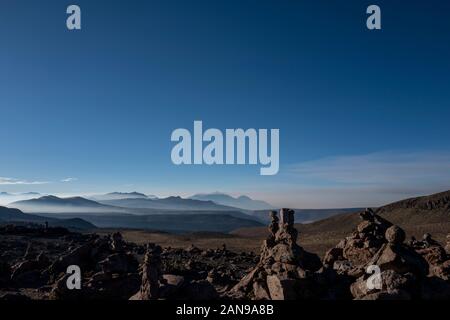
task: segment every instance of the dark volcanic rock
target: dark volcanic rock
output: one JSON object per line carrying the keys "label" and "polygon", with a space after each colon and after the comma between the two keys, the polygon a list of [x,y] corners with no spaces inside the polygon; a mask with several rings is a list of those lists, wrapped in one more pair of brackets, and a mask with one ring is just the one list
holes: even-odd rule
{"label": "dark volcanic rock", "polygon": [[443,259],[441,254],[443,250],[435,247],[430,247],[430,245],[435,245],[430,236],[426,237],[427,244],[424,249],[420,249],[417,253],[410,245],[403,243],[405,238],[403,230],[397,226],[391,226],[386,232],[385,236],[387,241],[367,264],[365,267],[374,266],[382,272],[375,278],[380,282],[380,286],[370,286],[372,276],[365,274],[358,279],[351,287],[351,292],[356,299],[370,300],[377,299],[392,299],[396,300],[405,299],[426,298],[430,296],[433,291],[430,287],[439,288],[439,292],[449,292],[449,284],[436,279],[433,274],[428,278],[429,272],[433,267],[433,262],[437,263]]}
{"label": "dark volcanic rock", "polygon": [[103,272],[110,274],[117,274],[136,273],[138,268],[138,263],[132,254],[116,253],[109,256],[104,260],[99,262]]}
{"label": "dark volcanic rock", "polygon": [[[15,287],[24,288],[36,288],[42,286],[46,282],[45,279],[41,274],[42,270],[46,268],[50,264],[49,260],[45,254],[42,251],[35,259],[31,260],[25,260],[17,264],[12,268],[11,281]],[[29,257],[31,255],[25,255]]]}
{"label": "dark volcanic rock", "polygon": [[147,250],[143,264],[142,269],[142,281],[140,289],[138,293],[131,297],[132,300],[155,300],[160,298],[160,288],[165,281],[163,277],[161,265],[162,265],[161,259],[161,255],[162,251],[161,247],[151,244],[147,246]]}
{"label": "dark volcanic rock", "polygon": [[446,238],[446,244],[445,249],[448,255],[450,255],[450,234],[448,234]]}
{"label": "dark volcanic rock", "polygon": [[[327,251],[322,261],[314,254],[307,252],[297,244],[298,232],[294,227],[293,210],[282,209],[279,217],[276,212],[271,212],[272,222],[269,227],[270,235],[263,243],[260,256],[250,253],[237,253],[229,251],[224,245],[217,249],[203,250],[192,245],[185,249],[162,248],[152,244],[145,246],[126,242],[120,233],[104,236],[72,233],[62,229],[22,226],[0,227],[0,299],[18,300],[25,299],[99,300],[134,299],[142,300],[165,299],[190,300],[235,299],[279,300],[310,299],[351,299],[374,300],[427,299],[450,299],[450,236],[445,248],[426,233],[421,240],[412,239],[405,244],[405,232],[369,209],[361,214],[362,221],[356,226],[354,232]],[[81,270],[81,290],[69,290],[67,284],[67,266],[78,265]]]}
{"label": "dark volcanic rock", "polygon": [[60,278],[56,280],[48,297],[51,300],[79,300],[86,299],[86,290],[68,289],[67,282],[70,276],[69,274],[63,274]]}
{"label": "dark volcanic rock", "polygon": [[7,262],[0,260],[0,288],[8,286],[9,282],[10,284],[11,272],[11,268],[9,264]]}
{"label": "dark volcanic rock", "polygon": [[323,262],[325,268],[320,275],[333,275],[330,270],[347,277],[339,279],[340,284],[351,279],[350,290],[353,298],[364,300],[397,300],[423,298],[428,299],[441,299],[445,297],[449,298],[449,271],[450,263],[447,255],[443,247],[433,240],[430,234],[425,234],[421,242],[414,239],[405,244],[405,232],[399,227],[380,217],[368,208],[361,216],[363,220],[358,226],[355,232],[326,253]]}
{"label": "dark volcanic rock", "polygon": [[[392,224],[374,213],[372,209],[367,209],[360,215],[363,220],[357,227],[357,230],[350,236],[341,241],[336,247],[329,250],[326,254],[323,260],[324,266],[328,268],[334,268],[338,273],[348,275],[358,275],[362,272],[360,267],[369,262],[380,248],[386,243],[385,234],[387,230]],[[396,236],[394,233],[392,236]]]}
{"label": "dark volcanic rock", "polygon": [[269,227],[270,235],[264,243],[261,252],[260,260],[256,267],[249,273],[228,293],[230,297],[235,298],[286,300],[306,298],[313,298],[315,294],[314,285],[314,278],[310,275],[321,267],[320,259],[316,255],[308,253],[296,243],[298,235],[297,231],[294,227],[294,211],[289,209],[282,209],[280,212],[281,219],[279,219],[275,212],[271,212],[272,222]]}

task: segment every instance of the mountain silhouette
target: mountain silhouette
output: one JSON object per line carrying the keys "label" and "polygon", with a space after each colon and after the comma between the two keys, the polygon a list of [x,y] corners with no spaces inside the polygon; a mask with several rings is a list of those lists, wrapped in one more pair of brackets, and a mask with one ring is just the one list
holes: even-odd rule
{"label": "mountain silhouette", "polygon": [[48,213],[53,212],[102,212],[107,211],[112,212],[119,211],[123,211],[122,209],[98,203],[98,202],[81,197],[60,198],[52,195],[28,200],[17,201],[7,205],[10,207],[17,208],[26,212],[31,212],[40,213],[44,212]]}
{"label": "mountain silhouette", "polygon": [[88,198],[95,201],[121,200],[124,199],[156,199],[157,197],[153,195],[147,195],[142,193],[136,192],[112,192],[107,194],[99,195],[95,195]]}
{"label": "mountain silhouette", "polygon": [[50,226],[56,226],[63,227],[71,229],[76,229],[87,230],[94,229],[97,227],[95,225],[84,220],[80,218],[61,219],[46,217],[24,213],[18,209],[4,207],[0,206],[0,223],[38,223],[43,224],[47,221]]}
{"label": "mountain silhouette", "polygon": [[190,197],[190,199],[200,200],[205,201],[212,201],[218,204],[247,210],[261,210],[270,209],[274,208],[274,206],[266,202],[259,200],[254,200],[247,196],[243,195],[236,198],[226,194],[216,192],[218,193],[204,194],[197,194]]}
{"label": "mountain silhouette", "polygon": [[218,211],[222,211],[237,210],[236,208],[222,205],[216,203],[212,201],[206,201],[191,199],[187,199],[176,196],[166,197],[168,198],[154,199],[125,199],[111,200],[99,201],[100,203],[113,206],[130,208],[153,209],[176,210],[199,210]]}

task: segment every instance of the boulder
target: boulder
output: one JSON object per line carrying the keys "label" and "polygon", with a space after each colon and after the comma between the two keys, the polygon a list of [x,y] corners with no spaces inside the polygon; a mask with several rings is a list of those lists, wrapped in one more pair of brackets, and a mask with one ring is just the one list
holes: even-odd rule
{"label": "boulder", "polygon": [[383,271],[388,270],[392,270],[401,274],[406,273],[412,273],[419,277],[425,277],[428,273],[428,265],[425,259],[414,250],[403,243],[404,239],[404,231],[397,226],[391,226],[386,232],[386,238],[389,243],[384,244],[373,258],[367,265],[376,265]]}
{"label": "boulder", "polygon": [[442,263],[447,260],[447,254],[444,248],[443,247],[434,245],[436,246],[432,246],[421,249],[416,250],[421,256],[425,258],[429,265],[437,265]]}
{"label": "boulder", "polygon": [[291,279],[287,278],[283,279],[276,275],[267,276],[267,286],[270,296],[271,300],[294,300],[298,297],[295,291],[295,279]]}
{"label": "boulder", "polygon": [[127,299],[140,288],[141,280],[139,274],[135,273],[128,274],[124,274],[120,275],[116,274],[113,275],[105,281],[89,281],[86,286],[86,292],[84,295],[86,299],[95,300],[125,300]]}
{"label": "boulder", "polygon": [[446,281],[450,287],[450,259],[439,264],[430,266],[430,272],[429,276],[439,278]]}
{"label": "boulder", "polygon": [[198,248],[193,244],[191,244],[187,249],[186,247],[186,251],[191,254],[201,254],[202,252],[203,251]]}
{"label": "boulder", "polygon": [[64,274],[55,282],[51,291],[49,295],[49,299],[52,300],[80,300],[88,298],[83,294],[84,290],[73,289],[69,289],[67,285],[67,282],[70,276],[70,274]]}
{"label": "boulder", "polygon": [[254,281],[253,283],[253,287],[254,299],[257,300],[271,300],[271,298],[267,284],[262,281]]}
{"label": "boulder", "polygon": [[[359,215],[363,221],[358,224],[355,231],[348,237],[340,242],[333,248],[328,251],[323,261],[324,265],[328,268],[333,268],[341,274],[346,274],[355,272],[358,268],[358,266],[362,266],[368,263],[374,256],[379,249],[386,243],[385,234],[387,229],[393,225],[388,221],[375,214],[373,210],[369,208]],[[344,262],[334,263],[338,261],[346,261]]]}
{"label": "boulder", "polygon": [[399,227],[395,225],[388,228],[385,235],[386,239],[389,243],[397,244],[401,244],[405,241],[406,235],[404,231]]}
{"label": "boulder", "polygon": [[95,242],[91,241],[87,243],[77,247],[66,254],[57,259],[45,272],[51,275],[58,275],[61,273],[65,273],[67,269],[70,265],[77,265],[81,268],[90,267],[95,264],[91,257],[91,253],[94,247],[94,243]]}
{"label": "boulder", "polygon": [[380,283],[380,287],[372,286],[373,282],[368,275],[364,275],[351,285],[350,289],[354,298],[358,300],[384,300],[411,299],[416,289],[415,277],[411,274],[401,274],[392,270],[386,270],[379,275]]}
{"label": "boulder", "polygon": [[133,273],[137,272],[138,267],[138,263],[134,256],[130,254],[126,254],[122,252],[120,253],[113,254],[109,256],[104,260],[99,263],[104,273],[114,274],[115,273],[120,274]]}
{"label": "boulder", "polygon": [[47,266],[49,262],[41,253],[36,259],[32,260],[26,260],[19,263],[12,267],[11,282],[15,287],[24,288],[36,288],[42,286],[44,282],[45,277],[41,277],[41,270]]}
{"label": "boulder", "polygon": [[450,255],[450,234],[448,234],[446,238],[446,244],[445,249],[448,255]]}
{"label": "boulder", "polygon": [[323,261],[323,265],[328,267],[332,267],[336,261],[344,260],[343,251],[343,249],[342,248],[334,247],[326,252]]}

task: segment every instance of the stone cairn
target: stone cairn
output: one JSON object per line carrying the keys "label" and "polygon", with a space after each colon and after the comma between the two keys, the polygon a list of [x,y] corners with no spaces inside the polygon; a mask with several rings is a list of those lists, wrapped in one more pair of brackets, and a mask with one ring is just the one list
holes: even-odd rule
{"label": "stone cairn", "polygon": [[448,234],[446,238],[446,244],[445,249],[448,255],[450,255],[450,234]]}
{"label": "stone cairn", "polygon": [[360,214],[362,221],[357,227],[355,231],[348,237],[339,242],[337,246],[329,250],[325,255],[323,262],[324,267],[334,269],[340,274],[348,275],[357,277],[361,275],[365,272],[363,266],[370,261],[373,257],[386,242],[385,235],[387,229],[393,224],[377,215],[370,207]]}
{"label": "stone cairn", "polygon": [[217,294],[213,286],[207,280],[191,281],[185,279],[183,276],[171,274],[165,274],[162,261],[162,255],[163,251],[161,247],[154,244],[148,244],[142,267],[142,277],[140,290],[129,299],[132,300],[163,300],[167,299],[184,300],[209,300],[217,298]]}
{"label": "stone cairn", "polygon": [[281,209],[279,219],[276,211],[272,211],[270,214],[272,221],[269,227],[269,237],[264,241],[261,251],[261,257],[259,262],[255,268],[249,273],[234,287],[230,290],[229,295],[232,298],[242,299],[249,298],[259,300],[286,300],[308,298],[310,293],[308,289],[309,287],[310,273],[319,269],[321,265],[320,260],[316,255],[307,252],[297,244],[298,231],[294,228],[294,211],[289,209]]}
{"label": "stone cairn", "polygon": [[[411,299],[419,296],[420,284],[428,273],[428,264],[422,257],[409,246],[404,244],[405,238],[405,233],[400,227],[393,225],[386,230],[385,236],[386,242],[371,259],[371,260],[364,265],[364,270],[370,270],[370,266],[374,266],[380,273],[377,275],[366,273],[359,278],[352,284],[351,289],[352,295],[357,299],[371,300],[386,299]],[[378,285],[371,285],[373,281],[378,281]]]}
{"label": "stone cairn", "polygon": [[450,297],[450,258],[443,247],[428,234],[424,235],[421,241],[414,239],[406,243],[404,230],[377,215],[369,208],[360,215],[363,221],[357,226],[357,230],[350,236],[341,241],[338,245],[327,252],[323,260],[324,270],[332,270],[351,279],[350,291],[353,298],[360,300],[392,300],[415,299],[441,299]]}
{"label": "stone cairn", "polygon": [[146,251],[142,268],[142,280],[141,287],[138,293],[131,298],[131,300],[156,300],[160,298],[160,287],[164,282],[162,268],[162,262],[161,258],[162,248],[159,246],[153,244],[149,244]]}
{"label": "stone cairn", "polygon": [[433,239],[431,235],[427,233],[423,237],[422,241],[418,241],[416,240],[412,246],[416,251],[419,254],[428,262],[429,266],[429,272],[428,276],[437,278],[441,279],[450,283],[450,256],[449,252],[450,246],[450,235],[447,236],[447,243],[445,247],[441,246],[438,242]]}

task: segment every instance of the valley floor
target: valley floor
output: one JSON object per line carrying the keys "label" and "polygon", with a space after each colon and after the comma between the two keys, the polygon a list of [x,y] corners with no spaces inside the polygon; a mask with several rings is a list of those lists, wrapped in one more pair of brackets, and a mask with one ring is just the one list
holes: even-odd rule
{"label": "valley floor", "polygon": [[[217,248],[224,244],[232,251],[239,252],[253,252],[258,253],[261,247],[262,242],[269,234],[267,228],[246,228],[236,230],[230,234],[212,233],[200,233],[176,234],[152,232],[141,230],[119,230],[123,235],[125,240],[139,244],[152,243],[156,243],[164,247],[181,248],[183,249],[192,244],[204,250]],[[333,231],[328,229],[323,230],[321,225],[317,223],[313,224],[295,225],[299,231],[298,244],[308,251],[315,253],[320,256],[324,255],[326,251],[333,247],[349,234],[352,232],[357,223],[351,224]],[[425,233],[431,233],[434,239],[444,245],[446,242],[446,235],[450,233],[450,223],[435,223],[416,226],[406,225],[405,230],[408,238],[413,236],[420,240]],[[102,230],[99,234],[105,234],[113,232],[113,230]]]}

